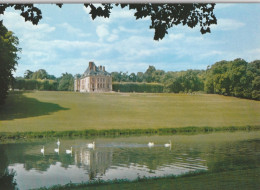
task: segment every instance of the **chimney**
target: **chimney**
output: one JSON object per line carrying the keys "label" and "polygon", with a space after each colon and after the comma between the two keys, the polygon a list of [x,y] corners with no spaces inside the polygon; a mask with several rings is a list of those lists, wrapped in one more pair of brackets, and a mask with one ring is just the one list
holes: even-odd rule
{"label": "chimney", "polygon": [[89,62],[89,69],[92,70],[93,70],[93,62]]}
{"label": "chimney", "polygon": [[102,66],[99,66],[99,70],[102,71]]}
{"label": "chimney", "polygon": [[104,65],[102,70],[103,70],[104,73],[105,71],[105,67]]}

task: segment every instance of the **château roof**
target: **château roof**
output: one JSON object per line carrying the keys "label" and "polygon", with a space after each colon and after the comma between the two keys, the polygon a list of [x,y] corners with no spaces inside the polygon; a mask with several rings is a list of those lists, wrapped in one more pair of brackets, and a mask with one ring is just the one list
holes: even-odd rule
{"label": "ch\u00e2teau roof", "polygon": [[95,62],[90,62],[88,67],[81,77],[82,78],[89,76],[94,76],[98,75],[107,76],[111,76],[111,74],[109,72],[105,71],[105,67],[100,66],[98,67],[93,63]]}

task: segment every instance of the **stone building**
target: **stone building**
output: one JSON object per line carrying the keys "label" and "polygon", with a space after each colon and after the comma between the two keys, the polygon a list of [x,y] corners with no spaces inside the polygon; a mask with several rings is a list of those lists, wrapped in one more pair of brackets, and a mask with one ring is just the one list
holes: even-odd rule
{"label": "stone building", "polygon": [[74,83],[74,91],[85,92],[107,92],[112,91],[112,78],[111,74],[106,71],[104,66],[101,66],[97,67],[94,63],[95,62],[89,62],[89,65],[87,69],[80,78],[75,78]]}

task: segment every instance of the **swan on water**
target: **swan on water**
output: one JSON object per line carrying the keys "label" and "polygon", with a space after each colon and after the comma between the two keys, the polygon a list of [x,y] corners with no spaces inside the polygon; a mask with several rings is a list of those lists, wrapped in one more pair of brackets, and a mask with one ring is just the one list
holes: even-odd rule
{"label": "swan on water", "polygon": [[58,148],[55,148],[54,151],[59,154],[59,145]]}
{"label": "swan on water", "polygon": [[154,146],[154,142],[149,142],[148,145],[150,147]]}
{"label": "swan on water", "polygon": [[88,149],[89,148],[93,148],[94,150],[95,146],[95,142],[87,144]]}
{"label": "swan on water", "polygon": [[66,152],[67,154],[71,154],[72,152],[72,146],[70,150],[66,150]]}
{"label": "swan on water", "polygon": [[166,147],[171,147],[172,144],[170,139],[170,142],[169,140],[170,143],[167,143],[163,145]]}
{"label": "swan on water", "polygon": [[44,154],[44,150],[45,152],[44,147],[44,145],[42,149],[41,148],[41,153]]}

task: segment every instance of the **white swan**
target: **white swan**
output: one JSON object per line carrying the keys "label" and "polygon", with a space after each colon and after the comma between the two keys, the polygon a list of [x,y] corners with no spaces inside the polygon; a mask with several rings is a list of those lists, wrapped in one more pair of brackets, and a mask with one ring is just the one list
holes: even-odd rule
{"label": "white swan", "polygon": [[59,147],[60,143],[59,139],[58,138],[57,144]]}
{"label": "white swan", "polygon": [[170,143],[167,143],[163,145],[166,147],[171,147],[172,144],[170,139]]}
{"label": "white swan", "polygon": [[148,145],[150,147],[154,146],[154,142],[149,142]]}
{"label": "white swan", "polygon": [[89,148],[93,148],[94,150],[95,146],[95,142],[87,144],[88,149]]}
{"label": "white swan", "polygon": [[45,152],[44,147],[44,145],[42,149],[41,148],[41,153],[44,154],[44,150]]}
{"label": "white swan", "polygon": [[67,154],[71,154],[72,152],[72,146],[70,150],[66,150],[66,152]]}
{"label": "white swan", "polygon": [[54,151],[59,154],[59,145],[58,148],[55,148]]}

